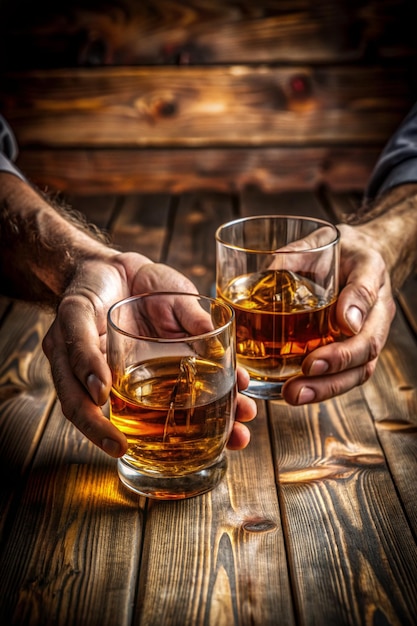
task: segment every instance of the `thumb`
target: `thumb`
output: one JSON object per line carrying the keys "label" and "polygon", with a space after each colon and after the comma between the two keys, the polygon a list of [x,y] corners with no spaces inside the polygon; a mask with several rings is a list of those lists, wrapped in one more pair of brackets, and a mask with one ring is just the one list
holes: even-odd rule
{"label": "thumb", "polygon": [[336,311],[336,315],[337,323],[342,333],[348,336],[356,335],[360,332],[367,317],[377,301],[380,285],[375,283],[373,278],[364,276],[360,279],[354,280],[348,283],[342,290],[339,295]]}

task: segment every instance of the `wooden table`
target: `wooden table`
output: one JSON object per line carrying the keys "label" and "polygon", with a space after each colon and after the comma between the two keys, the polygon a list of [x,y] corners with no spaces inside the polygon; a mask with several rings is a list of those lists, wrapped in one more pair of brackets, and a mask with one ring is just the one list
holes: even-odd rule
{"label": "wooden table", "polygon": [[[416,289],[411,282],[401,295],[396,319],[374,376],[364,386],[321,404],[291,409],[282,402],[259,403],[258,419],[251,423],[252,441],[245,451],[230,452],[227,479],[211,493],[181,502],[155,502],[128,493],[117,479],[115,462],[92,445],[62,415],[41,349],[42,338],[51,320],[47,313],[1,299],[0,354],[0,460],[2,472],[0,582],[1,624],[11,625],[144,626],[270,626],[415,625],[417,621],[417,388]],[[73,204],[112,232],[117,244],[168,262],[189,275],[204,293],[212,292],[214,277],[214,227],[238,214],[280,212],[322,214],[340,221],[358,199],[342,195],[294,193],[260,197],[254,190],[237,197],[206,193],[174,197],[152,196],[73,198]]]}

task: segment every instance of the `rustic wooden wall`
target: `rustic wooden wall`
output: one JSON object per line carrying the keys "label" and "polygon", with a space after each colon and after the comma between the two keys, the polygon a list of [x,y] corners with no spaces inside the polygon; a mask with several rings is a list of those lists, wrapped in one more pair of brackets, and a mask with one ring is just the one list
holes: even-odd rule
{"label": "rustic wooden wall", "polygon": [[314,188],[324,183],[338,190],[362,189],[382,147],[415,99],[416,42],[413,32],[415,3],[404,0],[196,0],[117,1],[95,0],[20,2],[3,0],[0,18],[1,64],[0,109],[14,127],[21,148],[19,165],[39,185],[82,193],[154,191],[173,192],[203,188],[232,191],[254,186],[266,191]]}

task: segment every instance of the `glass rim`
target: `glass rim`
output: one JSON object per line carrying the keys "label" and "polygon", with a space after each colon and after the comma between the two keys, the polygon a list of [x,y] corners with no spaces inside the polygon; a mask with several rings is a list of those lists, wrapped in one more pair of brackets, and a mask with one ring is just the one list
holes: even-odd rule
{"label": "glass rim", "polygon": [[[112,304],[108,311],[107,316],[108,325],[116,332],[122,335],[133,339],[156,343],[177,344],[187,341],[195,341],[207,339],[214,337],[220,334],[233,324],[235,317],[234,309],[228,304],[217,298],[207,296],[197,293],[177,291],[155,291],[153,292],[145,292],[126,297]],[[135,334],[127,331],[121,328],[115,323],[111,317],[114,311],[124,305],[134,301],[156,296],[167,296],[170,295],[192,297],[196,299],[208,301],[229,312],[230,318],[223,324],[215,329],[198,334],[186,335],[182,337],[168,338],[150,336]]]}
{"label": "glass rim", "polygon": [[[340,240],[340,232],[336,225],[322,218],[317,218],[309,216],[280,214],[261,215],[249,216],[232,220],[220,225],[215,232],[215,238],[216,242],[228,248],[237,250],[248,253],[259,254],[284,254],[282,255],[300,254],[321,252],[338,244]],[[334,239],[325,244],[301,250],[285,250],[281,251],[278,249],[261,249],[249,248],[225,241],[221,236],[222,230],[240,223],[252,221],[259,221],[261,220],[288,220],[303,221],[312,223],[316,223],[323,226],[330,227],[334,234]]]}

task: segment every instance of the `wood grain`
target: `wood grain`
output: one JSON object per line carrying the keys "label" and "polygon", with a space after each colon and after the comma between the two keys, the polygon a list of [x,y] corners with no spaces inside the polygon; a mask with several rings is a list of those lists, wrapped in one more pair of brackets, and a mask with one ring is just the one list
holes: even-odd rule
{"label": "wood grain", "polygon": [[398,295],[398,299],[409,324],[413,330],[416,337],[417,335],[417,278],[415,274],[406,281]]}
{"label": "wood grain", "polygon": [[0,336],[0,352],[2,356],[0,371],[0,464],[2,473],[5,478],[2,483],[0,507],[0,530],[8,523],[7,512],[11,504],[13,489],[18,493],[21,482],[31,464],[48,419],[52,404],[55,397],[47,363],[41,349],[40,343],[51,321],[50,316],[28,305],[14,303],[8,309],[1,323],[2,332]]}
{"label": "wood grain", "polygon": [[21,149],[31,146],[44,147],[146,147],[169,146],[173,147],[252,146],[290,145],[308,147],[315,144],[357,144],[363,146],[384,143],[413,103],[407,74],[402,67],[356,67],[347,65],[339,67],[251,67],[242,66],[206,67],[203,73],[198,67],[134,67],[48,70],[6,74],[1,80],[0,107],[16,133]]}
{"label": "wood grain", "polygon": [[115,463],[85,439],[62,415],[58,408],[49,423],[38,452],[3,552],[0,578],[4,595],[1,607],[4,623],[16,625],[42,624],[48,626],[73,623],[108,626],[130,624],[130,606],[133,601],[132,583],[121,585],[120,581],[134,581],[139,557],[144,501],[139,508],[137,498],[133,498],[123,490],[118,480]]}
{"label": "wood grain", "polygon": [[[379,359],[379,368],[364,389],[366,400],[375,420],[378,436],[384,449],[384,452],[410,524],[415,534],[417,533],[417,505],[413,485],[407,478],[407,472],[415,466],[417,455],[417,380],[416,376],[417,366],[416,352],[411,348],[413,340],[400,309],[391,328],[387,344]],[[393,380],[388,390],[383,388],[387,375]]]}
{"label": "wood grain", "polygon": [[[271,404],[271,423],[282,507],[286,522],[288,558],[292,569],[297,572],[294,591],[300,624],[330,623],[357,624],[380,619],[390,624],[412,626],[416,612],[416,598],[412,589],[417,573],[417,550],[393,482],[386,470],[384,454],[380,447],[371,416],[367,415],[360,391],[355,390],[337,399],[303,408],[287,407],[278,403]],[[402,556],[408,549],[412,550],[412,569]],[[368,604],[366,598],[373,596],[372,604]],[[364,598],[368,615],[364,614]],[[322,577],[323,566],[327,573]]]}
{"label": "wood grain", "polygon": [[[251,426],[252,436],[259,444],[255,447],[251,445],[243,452],[229,452],[229,467],[226,481],[211,493],[187,502],[176,502],[173,507],[166,503],[152,503],[148,515],[148,525],[145,529],[143,567],[147,572],[147,585],[143,579],[139,592],[137,624],[177,626],[184,624],[223,626],[230,624],[273,624],[277,615],[283,626],[295,625],[291,601],[290,583],[285,563],[285,554],[270,450],[268,441],[266,415],[261,405],[258,419]],[[172,556],[163,569],[158,565],[160,550]],[[170,602],[164,602],[164,598],[176,598],[178,611],[175,615],[169,610]]]}
{"label": "wood grain", "polygon": [[[160,0],[139,3],[132,0],[113,2],[86,0],[72,2],[66,0],[57,4],[38,2],[36,7],[27,2],[23,12],[12,0],[5,0],[3,4],[1,42],[9,53],[8,62],[16,67],[52,67],[91,65],[171,64],[250,63],[339,63],[372,56],[382,59],[410,55],[413,49],[412,25],[414,16],[411,5],[404,0],[393,3],[388,0],[369,0],[365,2],[350,2],[346,0],[302,0],[286,1],[260,0],[255,4],[249,0],[235,2],[191,0],[185,4],[177,0]],[[18,46],[23,39],[25,47]]]}
{"label": "wood grain", "polygon": [[201,292],[207,295],[215,296],[215,232],[221,224],[235,217],[233,197],[208,192],[199,194],[189,194],[182,196],[177,209],[175,220],[172,227],[172,237],[166,262],[188,276],[196,285]]}
{"label": "wood grain", "polygon": [[170,224],[171,199],[162,193],[153,195],[129,196],[121,199],[119,209],[110,227],[112,235],[112,240],[117,247],[124,250],[135,251],[145,255],[159,263],[162,259],[167,239],[169,235],[168,228]]}
{"label": "wood grain", "polygon": [[325,146],[308,148],[289,147],[208,148],[184,148],[88,149],[24,149],[20,152],[18,164],[27,177],[39,187],[82,195],[167,193],[178,194],[199,190],[203,192],[207,190],[229,193],[235,193],[253,187],[269,193],[299,189],[311,190],[325,185],[336,191],[363,190],[369,178],[380,152],[380,148],[360,147]]}
{"label": "wood grain", "polygon": [[[0,619],[10,626],[66,626],[77,624],[92,626],[231,626],[292,626],[389,624],[395,626],[414,626],[417,612],[415,585],[417,578],[417,509],[414,492],[416,460],[416,338],[399,311],[373,377],[363,386],[326,402],[304,407],[289,407],[282,402],[258,403],[259,415],[249,426],[253,440],[243,452],[228,452],[228,474],[219,487],[207,495],[181,502],[148,502],[127,492],[118,481],[115,463],[92,444],[64,418],[58,402],[51,411],[51,388],[46,360],[41,354],[40,341],[47,324],[42,311],[0,301],[0,346],[3,357],[0,373],[0,426],[7,426],[0,441],[3,472],[0,556]],[[348,213],[351,200],[342,197],[333,213],[324,193],[262,194],[253,190],[231,195],[209,191],[170,198],[165,194],[122,197],[69,197],[70,203],[112,233],[122,249],[145,249],[153,258],[170,262],[206,287],[214,280],[214,229],[220,221],[251,212],[302,211],[335,219]],[[18,484],[11,480],[11,470],[20,476]]]}

